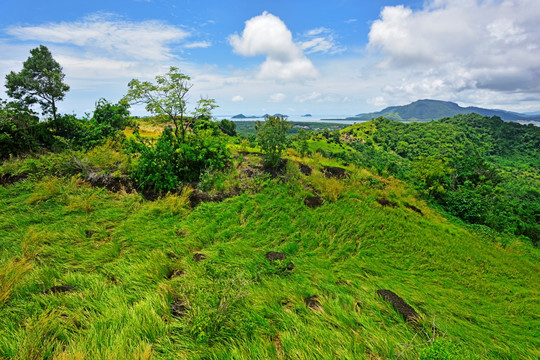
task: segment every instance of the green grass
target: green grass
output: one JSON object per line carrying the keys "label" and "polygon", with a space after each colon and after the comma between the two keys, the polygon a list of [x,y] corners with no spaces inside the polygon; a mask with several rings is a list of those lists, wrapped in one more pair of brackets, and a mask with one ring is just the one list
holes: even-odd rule
{"label": "green grass", "polygon": [[[317,170],[310,176],[301,175],[295,165],[289,165],[285,176],[274,180],[262,176],[255,187],[220,203],[206,203],[190,209],[186,193],[148,202],[136,194],[116,194],[89,186],[77,177],[57,177],[52,173],[42,178],[32,178],[0,189],[0,359],[328,359],[433,358],[434,354],[446,354],[447,358],[534,359],[540,357],[539,250],[517,239],[491,240],[446,219],[418,198],[406,184],[372,175],[366,170],[347,167],[352,177],[344,180],[328,180]],[[393,290],[424,316],[416,328],[404,322],[392,307],[375,293],[380,288]],[[326,204],[313,210],[302,204],[306,194],[320,193]],[[340,164],[316,155],[303,161],[314,167]],[[263,255],[270,250],[286,253],[286,262],[269,263]],[[77,291],[45,295],[43,291],[56,285],[74,285]],[[184,317],[173,317],[169,304],[180,301],[188,308]],[[322,307],[318,310],[307,309],[303,299],[316,294]],[[399,204],[394,208],[380,206],[374,199],[385,197]],[[228,178],[238,181],[241,164],[234,164]],[[404,207],[405,202],[423,210],[424,217]],[[206,255],[206,259],[197,263],[192,257],[197,251]],[[289,260],[296,265],[293,271],[285,270]],[[434,344],[434,324],[438,339]]]}

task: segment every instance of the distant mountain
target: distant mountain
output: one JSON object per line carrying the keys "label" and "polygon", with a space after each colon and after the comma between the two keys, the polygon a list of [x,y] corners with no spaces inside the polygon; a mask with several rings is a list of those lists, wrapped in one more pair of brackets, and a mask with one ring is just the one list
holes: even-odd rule
{"label": "distant mountain", "polygon": [[462,107],[455,103],[451,102],[425,99],[416,101],[410,104],[401,106],[394,106],[388,107],[378,112],[360,114],[347,118],[349,120],[370,120],[381,116],[392,120],[403,121],[428,121],[435,120],[447,117],[452,117],[458,114],[463,114],[476,113],[483,116],[497,116],[506,121],[516,121],[521,120],[540,121],[540,115],[530,115],[494,109],[487,109],[476,107]]}
{"label": "distant mountain", "polygon": [[258,118],[257,116],[253,116],[253,115],[246,116],[242,114],[240,114],[230,117],[233,119],[243,119],[254,118]]}

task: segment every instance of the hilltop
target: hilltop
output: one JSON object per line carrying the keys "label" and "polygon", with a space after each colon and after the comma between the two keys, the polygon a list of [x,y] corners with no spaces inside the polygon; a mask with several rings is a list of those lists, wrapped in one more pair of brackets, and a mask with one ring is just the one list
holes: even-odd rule
{"label": "hilltop", "polygon": [[535,121],[540,121],[540,116],[536,115],[529,115],[494,109],[486,109],[478,107],[462,107],[455,103],[446,101],[434,100],[424,99],[426,100],[418,100],[407,105],[399,106],[394,106],[388,107],[378,112],[360,114],[347,118],[350,120],[370,120],[379,117],[384,117],[391,120],[402,121],[430,121],[455,116],[459,114],[465,114],[476,113],[483,116],[497,116],[506,121],[516,121],[520,120]]}
{"label": "hilltop", "polygon": [[[444,359],[531,358],[539,357],[539,250],[528,240],[482,226],[472,226],[450,215],[423,195],[408,179],[395,172],[402,156],[383,150],[383,123],[372,122],[335,132],[314,133],[307,141],[310,155],[302,157],[295,146],[289,147],[277,172],[264,167],[260,146],[238,137],[223,138],[233,158],[227,169],[205,173],[200,180],[150,200],[128,180],[135,162],[122,149],[122,142],[109,141],[89,150],[67,151],[6,160],[0,169],[0,242],[3,250],[0,256],[0,324],[0,357],[23,359],[213,359],[254,358],[431,359],[446,353]],[[391,290],[412,307],[419,316],[403,317],[379,290]],[[139,122],[139,132],[149,139],[158,137],[167,124]],[[125,134],[132,138],[133,129],[127,128]],[[501,125],[495,121],[491,126],[497,130]]]}

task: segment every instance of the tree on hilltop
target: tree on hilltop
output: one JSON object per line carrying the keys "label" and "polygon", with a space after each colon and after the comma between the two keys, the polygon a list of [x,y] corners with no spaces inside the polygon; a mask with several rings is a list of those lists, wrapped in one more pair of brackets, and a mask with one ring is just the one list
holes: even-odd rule
{"label": "tree on hilltop", "polygon": [[44,114],[52,114],[54,120],[57,120],[57,103],[62,100],[70,87],[63,82],[65,76],[59,63],[53,58],[51,53],[46,46],[41,45],[37,48],[30,50],[31,55],[23,64],[23,68],[19,73],[11,72],[6,76],[6,86],[8,95],[18,100],[25,105],[31,105],[37,103],[41,106]]}

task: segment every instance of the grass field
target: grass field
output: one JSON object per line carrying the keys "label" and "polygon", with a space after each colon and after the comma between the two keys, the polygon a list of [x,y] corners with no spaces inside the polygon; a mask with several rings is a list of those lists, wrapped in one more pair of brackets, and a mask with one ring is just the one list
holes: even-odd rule
{"label": "grass field", "polygon": [[[209,174],[206,191],[217,192],[239,187],[235,195],[222,202],[189,205],[189,190],[153,201],[144,200],[139,194],[115,193],[88,185],[74,169],[72,155],[54,155],[4,165],[3,171],[25,172],[27,179],[0,187],[0,359],[417,359],[453,358],[536,359],[540,357],[539,252],[529,244],[488,231],[475,231],[447,218],[418,198],[414,190],[394,179],[377,177],[365,170],[335,163],[318,155],[300,160],[292,150],[284,173],[276,178],[257,171],[261,159],[255,154],[239,154],[233,149],[236,159],[226,174]],[[88,155],[76,154],[84,164],[113,172],[129,165],[124,156],[109,145]],[[379,289],[392,289],[422,315],[417,325],[405,322],[389,303],[375,293]],[[319,170],[328,165],[345,167],[350,177],[342,179],[328,178]],[[319,195],[325,203],[317,208],[308,208],[303,201],[309,195]],[[285,253],[286,260],[270,262],[264,256],[269,250]],[[314,169],[310,176],[299,172],[298,160]],[[376,199],[387,199],[396,206],[381,206]],[[406,207],[411,205],[421,210],[422,215]],[[46,291],[54,286],[69,286]]]}

